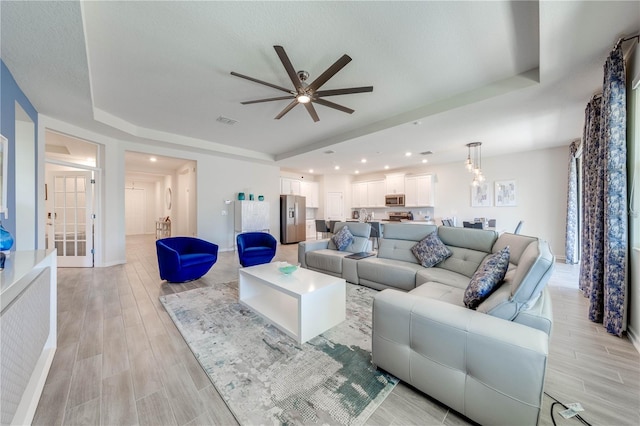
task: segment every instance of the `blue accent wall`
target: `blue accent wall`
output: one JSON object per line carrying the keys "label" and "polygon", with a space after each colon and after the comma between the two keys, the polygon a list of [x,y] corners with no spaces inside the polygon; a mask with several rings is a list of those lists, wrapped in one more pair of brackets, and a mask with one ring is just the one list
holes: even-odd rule
{"label": "blue accent wall", "polygon": [[[37,142],[38,114],[36,110],[17,84],[13,76],[2,60],[0,58],[0,133],[8,139],[9,148],[7,193],[8,218],[0,217],[3,225],[16,238],[20,237],[15,235],[16,193],[15,146],[15,106],[17,102],[27,114],[33,122],[35,127],[34,131],[35,135],[36,155],[33,160],[36,165],[37,171]],[[32,188],[34,200],[34,205],[37,205],[37,187]],[[36,221],[40,216],[36,210]],[[37,246],[37,230],[36,233],[36,241],[33,243]],[[37,229],[37,222],[32,225]]]}

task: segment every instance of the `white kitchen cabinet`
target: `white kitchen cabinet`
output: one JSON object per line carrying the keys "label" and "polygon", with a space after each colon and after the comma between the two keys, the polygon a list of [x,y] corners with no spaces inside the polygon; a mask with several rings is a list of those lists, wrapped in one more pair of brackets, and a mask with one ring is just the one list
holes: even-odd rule
{"label": "white kitchen cabinet", "polygon": [[362,208],[385,207],[385,201],[384,197],[386,188],[384,179],[379,181],[375,181],[357,182],[352,184],[352,208]]}
{"label": "white kitchen cabinet", "polygon": [[301,195],[301,183],[299,180],[288,178],[280,177],[281,185],[281,194],[292,195]]}
{"label": "white kitchen cabinet", "polygon": [[377,181],[373,181],[367,182],[367,203],[366,207],[385,207],[385,195],[386,188],[384,179]]}
{"label": "white kitchen cabinet", "polygon": [[357,182],[352,184],[352,208],[358,208],[367,207],[366,205],[368,201],[368,193],[367,182]]}
{"label": "white kitchen cabinet", "polygon": [[317,182],[309,181],[301,181],[300,184],[300,195],[306,197],[306,208],[319,208],[319,186]]}
{"label": "white kitchen cabinet", "polygon": [[386,194],[405,194],[405,174],[391,174],[385,176]]}
{"label": "white kitchen cabinet", "polygon": [[423,207],[434,206],[434,196],[433,179],[432,175],[416,175],[414,176],[407,176],[405,179],[405,207]]}

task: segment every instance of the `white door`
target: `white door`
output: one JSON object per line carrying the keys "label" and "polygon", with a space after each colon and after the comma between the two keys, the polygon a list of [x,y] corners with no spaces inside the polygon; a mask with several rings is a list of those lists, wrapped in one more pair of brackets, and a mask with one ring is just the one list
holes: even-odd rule
{"label": "white door", "polygon": [[48,229],[46,239],[47,248],[56,248],[58,258],[57,262],[59,267],[93,267],[93,200],[94,196],[92,176],[93,172],[89,171],[56,171],[48,174],[47,193],[47,225]]}
{"label": "white door", "polygon": [[145,233],[146,203],[146,194],[144,188],[125,188],[125,235],[139,235]]}
{"label": "white door", "polygon": [[327,192],[326,215],[326,220],[344,220],[343,196],[342,192]]}

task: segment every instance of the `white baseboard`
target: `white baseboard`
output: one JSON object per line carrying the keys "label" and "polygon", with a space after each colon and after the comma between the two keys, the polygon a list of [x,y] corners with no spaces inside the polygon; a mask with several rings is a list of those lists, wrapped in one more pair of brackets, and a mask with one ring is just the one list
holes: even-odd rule
{"label": "white baseboard", "polygon": [[637,333],[632,328],[628,326],[627,329],[627,334],[629,338],[636,350],[640,353],[640,339]]}
{"label": "white baseboard", "polygon": [[31,377],[24,391],[23,396],[17,408],[11,423],[13,425],[30,425],[33,419],[51,366],[56,352],[56,347],[51,348],[44,348],[37,362]]}

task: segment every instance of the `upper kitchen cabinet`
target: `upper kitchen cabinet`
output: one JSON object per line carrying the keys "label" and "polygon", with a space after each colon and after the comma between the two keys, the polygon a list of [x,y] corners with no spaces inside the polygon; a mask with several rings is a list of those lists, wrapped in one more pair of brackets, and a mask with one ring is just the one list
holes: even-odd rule
{"label": "upper kitchen cabinet", "polygon": [[281,187],[281,194],[292,195],[301,195],[301,183],[299,180],[288,178],[280,177]]}
{"label": "upper kitchen cabinet", "polygon": [[405,192],[405,207],[425,207],[434,206],[434,196],[433,175],[416,175],[414,176],[407,176],[405,179],[405,184],[404,188]]}
{"label": "upper kitchen cabinet", "polygon": [[375,181],[367,182],[367,193],[368,207],[385,207],[385,197],[386,185],[384,179],[379,181]]}
{"label": "upper kitchen cabinet", "polygon": [[390,174],[386,176],[385,182],[386,188],[386,194],[405,194],[405,174]]}
{"label": "upper kitchen cabinet", "polygon": [[356,182],[352,184],[352,208],[358,208],[367,207],[368,199],[368,193],[367,182]]}
{"label": "upper kitchen cabinet", "polygon": [[352,208],[362,208],[385,207],[385,201],[384,197],[385,193],[385,181],[382,180],[378,181],[358,182],[352,183]]}
{"label": "upper kitchen cabinet", "polygon": [[311,181],[299,181],[300,187],[300,195],[306,197],[306,208],[319,208],[319,186],[317,182]]}

